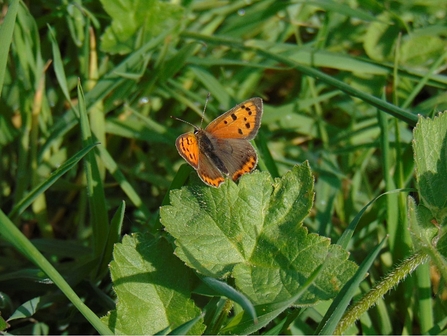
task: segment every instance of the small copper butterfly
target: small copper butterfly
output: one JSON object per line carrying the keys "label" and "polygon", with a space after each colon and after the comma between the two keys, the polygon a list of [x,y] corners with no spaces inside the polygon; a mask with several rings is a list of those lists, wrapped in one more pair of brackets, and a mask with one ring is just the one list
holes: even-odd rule
{"label": "small copper butterfly", "polygon": [[180,135],[176,141],[176,146],[179,153],[197,172],[203,182],[213,187],[217,187],[225,180],[224,176],[230,176],[234,182],[243,174],[251,172],[256,167],[258,159],[255,150],[249,141],[255,137],[260,127],[263,110],[263,103],[261,98],[256,97],[248,100],[236,106],[215,119],[204,129],[195,126],[191,124],[195,130],[191,132]]}

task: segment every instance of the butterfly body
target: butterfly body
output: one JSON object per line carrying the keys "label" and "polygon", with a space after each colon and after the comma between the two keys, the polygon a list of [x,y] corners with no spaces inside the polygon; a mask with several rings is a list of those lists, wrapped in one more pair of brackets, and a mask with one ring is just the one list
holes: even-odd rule
{"label": "butterfly body", "polygon": [[248,140],[254,139],[259,129],[263,110],[261,98],[251,98],[233,108],[214,120],[204,129],[196,127],[193,132],[186,133],[178,137],[176,141],[176,146],[180,155],[196,170],[202,181],[211,186],[217,187],[225,180],[224,176],[228,176],[235,181],[242,175],[250,172],[256,167],[257,161],[257,156],[255,150]]}

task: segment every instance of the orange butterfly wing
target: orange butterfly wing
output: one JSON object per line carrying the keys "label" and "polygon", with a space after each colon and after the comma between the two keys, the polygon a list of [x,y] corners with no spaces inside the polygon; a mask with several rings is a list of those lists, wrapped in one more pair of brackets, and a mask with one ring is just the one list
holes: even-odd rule
{"label": "orange butterfly wing", "polygon": [[214,137],[224,139],[229,138],[251,140],[256,136],[260,126],[263,109],[262,98],[255,97],[237,105],[233,108],[211,122],[205,129],[206,132],[211,133]]}
{"label": "orange butterfly wing", "polygon": [[197,172],[202,181],[211,186],[218,187],[223,181],[224,183],[224,178],[222,174],[208,158],[205,154],[200,152],[200,149],[197,136],[194,132],[190,132],[181,135],[177,138],[176,142],[176,146],[179,153]]}
{"label": "orange butterfly wing", "polygon": [[181,135],[176,139],[176,147],[179,153],[193,168],[197,170],[199,162],[199,147],[198,143],[197,138],[193,132],[189,132]]}

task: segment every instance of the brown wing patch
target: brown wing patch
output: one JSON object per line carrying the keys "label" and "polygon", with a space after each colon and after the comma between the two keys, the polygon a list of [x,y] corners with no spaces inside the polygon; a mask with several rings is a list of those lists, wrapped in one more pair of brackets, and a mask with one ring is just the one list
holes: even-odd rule
{"label": "brown wing patch", "polygon": [[235,181],[242,175],[250,172],[254,170],[258,161],[257,154],[255,150],[249,141],[241,139],[220,139],[210,138],[215,149],[215,153],[224,164],[229,177]]}

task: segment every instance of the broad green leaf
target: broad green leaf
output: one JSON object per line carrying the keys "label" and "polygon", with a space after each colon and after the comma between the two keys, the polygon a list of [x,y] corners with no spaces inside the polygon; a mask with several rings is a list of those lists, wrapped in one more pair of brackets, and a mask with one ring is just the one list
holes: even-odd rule
{"label": "broad green leaf", "polygon": [[16,310],[7,320],[10,321],[17,319],[28,318],[34,315],[37,311],[48,307],[52,304],[54,299],[50,296],[44,296],[42,297],[36,297],[26,302],[19,306]]}
{"label": "broad green leaf", "polygon": [[420,117],[414,132],[414,139],[413,144],[416,169],[416,177],[421,198],[424,206],[428,208],[439,224],[444,224],[447,214],[446,208],[447,204],[447,113],[443,112],[433,119],[424,118]]}
{"label": "broad green leaf", "polygon": [[408,218],[409,228],[412,238],[413,242],[417,248],[427,247],[432,244],[432,239],[434,238],[438,231],[437,227],[431,222],[433,218],[431,213],[428,208],[421,204],[417,205],[415,201],[412,197],[408,197]]}
{"label": "broad green leaf", "polygon": [[183,335],[188,334],[189,331],[199,322],[203,319],[203,315],[200,315],[196,317],[176,328],[170,332],[169,331],[169,335]]}
{"label": "broad green leaf", "polygon": [[101,2],[106,12],[111,16],[112,20],[111,26],[107,27],[101,38],[101,49],[105,52],[125,54],[137,49],[150,40],[170,28],[176,25],[180,22],[183,15],[183,8],[175,4],[158,0],[102,0]]}
{"label": "broad green leaf", "polygon": [[408,216],[413,240],[416,246],[420,249],[429,254],[431,260],[438,268],[443,277],[447,278],[447,263],[445,258],[447,255],[447,236],[444,229],[447,221],[447,191],[446,187],[447,183],[447,113],[443,112],[432,119],[424,118],[420,117],[414,132],[414,137],[413,146],[416,168],[416,175],[421,203],[417,206],[411,198],[408,203],[409,207]]}
{"label": "broad green leaf", "polygon": [[313,271],[300,288],[291,298],[285,301],[276,303],[259,305],[255,307],[256,315],[259,317],[256,323],[251,320],[251,315],[246,310],[238,314],[232,319],[228,325],[221,329],[220,334],[252,334],[272,322],[275,318],[298,300],[314,282],[324,267],[323,263]]}
{"label": "broad green leaf", "polygon": [[329,239],[308,233],[302,222],[311,209],[313,200],[313,178],[307,162],[300,166],[296,166],[281,179],[272,180],[269,174],[257,172],[245,175],[240,179],[239,186],[229,180],[216,189],[199,184],[171,192],[170,196],[172,205],[161,207],[161,220],[166,229],[175,239],[176,253],[186,264],[207,276],[218,278],[232,275],[239,290],[255,304],[271,303],[284,301],[292,297],[317,267],[326,261],[324,269],[309,290],[298,300],[297,304],[310,304],[333,297],[348,279],[354,274],[356,267],[354,263],[347,261],[348,253],[339,246],[331,245]]}
{"label": "broad green leaf", "polygon": [[400,31],[400,28],[398,24],[391,22],[391,14],[385,13],[385,12],[377,17],[378,21],[375,21],[370,24],[364,37],[363,45],[368,56],[372,59],[380,62],[392,60],[392,56],[394,51],[394,45],[393,41],[397,40],[398,35]]}
{"label": "broad green leaf", "polygon": [[437,36],[422,35],[416,36],[409,35],[408,38],[403,40],[400,49],[400,59],[401,63],[407,66],[416,67],[420,67],[427,66],[434,62],[438,58],[445,52],[445,46],[443,40]]}
{"label": "broad green leaf", "polygon": [[[111,276],[114,283],[114,287],[117,297],[117,303],[116,310],[110,313],[103,319],[115,333],[136,334],[153,334],[168,327],[172,330],[200,315],[200,311],[189,298],[193,284],[194,276],[190,270],[184,266],[182,262],[173,255],[173,251],[169,244],[163,239],[156,239],[141,235],[124,236],[122,243],[115,246],[114,253],[114,260],[110,265]],[[192,334],[200,334],[204,329],[203,324],[197,323],[188,332]]]}

